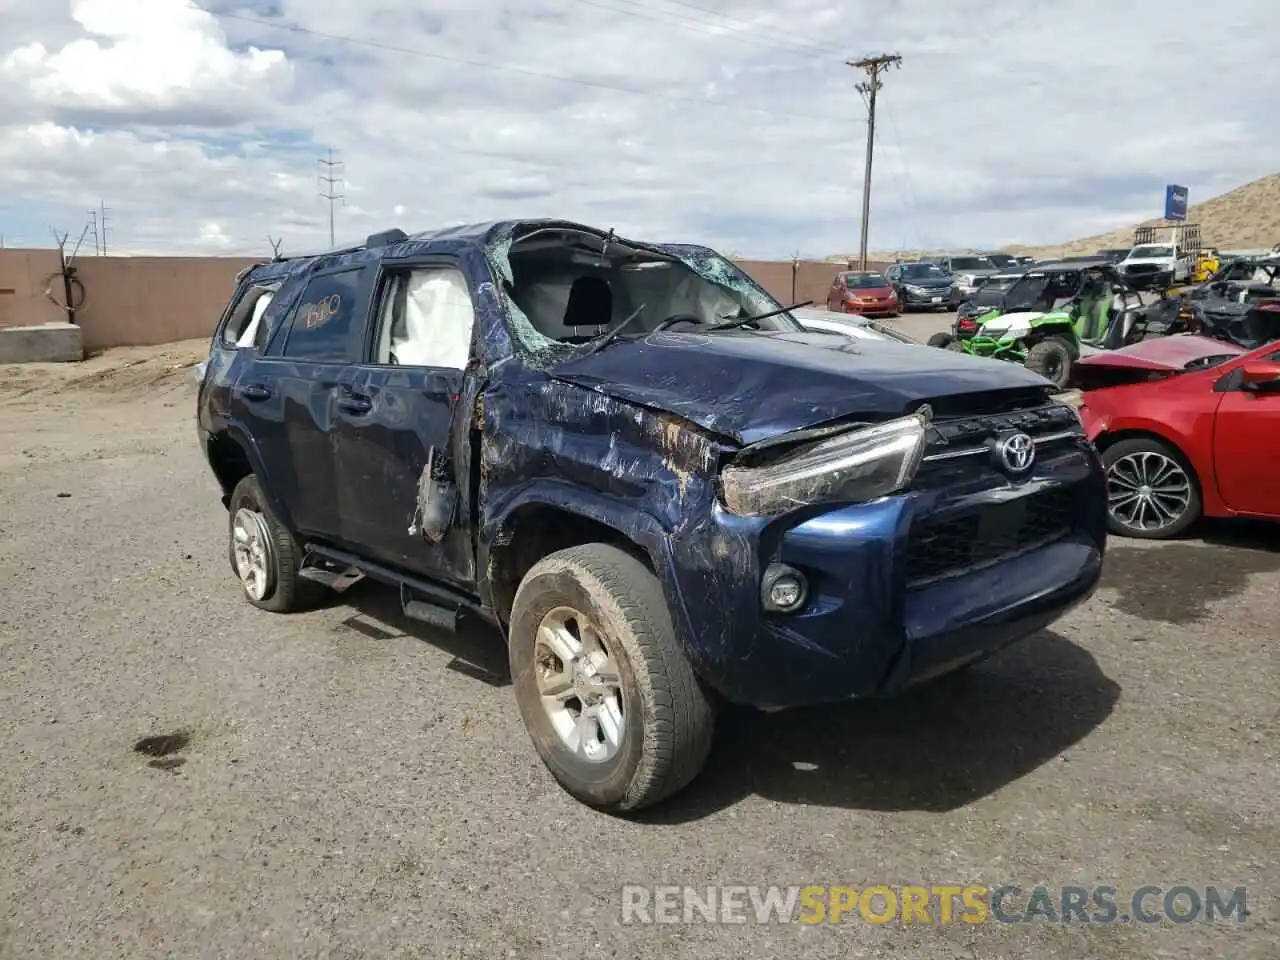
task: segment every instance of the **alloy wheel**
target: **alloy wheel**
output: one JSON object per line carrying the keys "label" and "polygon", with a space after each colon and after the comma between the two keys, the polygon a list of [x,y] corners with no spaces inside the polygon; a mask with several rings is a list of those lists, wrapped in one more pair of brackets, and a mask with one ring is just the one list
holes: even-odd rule
{"label": "alloy wheel", "polygon": [[1191,481],[1184,469],[1173,458],[1161,453],[1148,451],[1128,454],[1111,463],[1107,473],[1108,507],[1115,521],[1130,529],[1153,533],[1172,526],[1184,516],[1191,502]]}
{"label": "alloy wheel", "polygon": [[601,633],[586,615],[571,607],[563,606],[551,610],[543,617],[536,634],[534,654],[535,679],[543,707],[556,733],[569,751],[583,760],[600,764],[612,759],[622,746],[625,730],[624,706],[619,671]]}
{"label": "alloy wheel", "polygon": [[236,571],[248,596],[256,601],[261,601],[268,595],[273,585],[275,564],[272,544],[264,514],[248,508],[241,508],[235,514],[232,527],[233,553]]}

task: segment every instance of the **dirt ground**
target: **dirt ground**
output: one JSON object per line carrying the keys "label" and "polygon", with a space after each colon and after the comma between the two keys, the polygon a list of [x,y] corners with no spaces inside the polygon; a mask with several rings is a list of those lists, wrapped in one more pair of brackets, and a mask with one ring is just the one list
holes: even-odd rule
{"label": "dirt ground", "polygon": [[[534,757],[509,691],[502,638],[480,627],[445,636],[401,619],[390,592],[362,584],[326,608],[294,617],[260,613],[242,600],[227,561],[225,514],[195,441],[193,363],[204,355],[205,343],[113,354],[70,367],[0,370],[0,957],[658,957],[1124,958],[1280,958],[1280,704],[1278,538],[1271,528],[1211,526],[1185,542],[1154,545],[1112,541],[1102,590],[1069,617],[965,677],[895,700],[768,715],[727,710],[708,769],[685,794],[632,822],[596,814],[563,795]],[[622,925],[623,885],[746,884],[1116,886],[1122,898],[1140,885],[1248,886],[1246,922],[872,925],[857,917],[837,926]],[[181,734],[163,758],[135,751],[140,737]]]}

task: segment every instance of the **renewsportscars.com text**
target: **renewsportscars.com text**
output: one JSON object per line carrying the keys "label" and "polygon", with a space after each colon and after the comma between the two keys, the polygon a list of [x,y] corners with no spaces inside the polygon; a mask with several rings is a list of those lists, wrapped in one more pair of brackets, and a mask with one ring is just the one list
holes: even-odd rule
{"label": "renewsportscars.com text", "polygon": [[834,924],[850,922],[922,924],[1045,923],[1176,923],[1244,922],[1248,914],[1246,887],[1140,885],[1126,892],[1109,885],[1048,887],[1007,884],[998,886],[975,885],[877,886],[858,887],[834,885],[778,886],[625,886],[622,891],[622,922],[629,924],[682,924],[705,923],[742,924]]}

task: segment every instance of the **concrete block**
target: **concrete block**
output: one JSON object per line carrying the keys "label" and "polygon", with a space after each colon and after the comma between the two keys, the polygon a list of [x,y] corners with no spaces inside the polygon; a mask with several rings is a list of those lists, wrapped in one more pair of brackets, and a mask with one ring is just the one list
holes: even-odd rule
{"label": "concrete block", "polygon": [[0,328],[0,363],[59,362],[78,362],[84,359],[83,337],[81,328],[77,325],[63,322],[26,326]]}

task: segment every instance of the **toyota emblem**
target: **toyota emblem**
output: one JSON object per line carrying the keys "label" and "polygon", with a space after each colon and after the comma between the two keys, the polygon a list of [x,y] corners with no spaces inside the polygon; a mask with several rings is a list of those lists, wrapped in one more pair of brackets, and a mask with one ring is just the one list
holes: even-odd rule
{"label": "toyota emblem", "polygon": [[1026,434],[1020,432],[1011,434],[1000,439],[997,444],[995,451],[1002,465],[1008,472],[1016,474],[1024,473],[1032,467],[1035,459],[1035,447],[1032,438]]}

